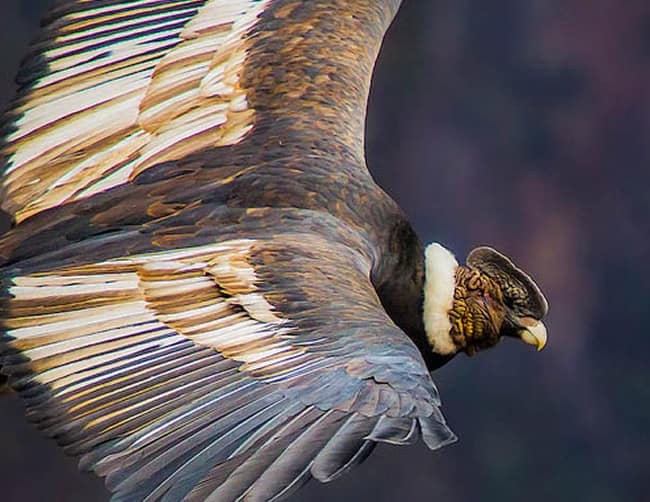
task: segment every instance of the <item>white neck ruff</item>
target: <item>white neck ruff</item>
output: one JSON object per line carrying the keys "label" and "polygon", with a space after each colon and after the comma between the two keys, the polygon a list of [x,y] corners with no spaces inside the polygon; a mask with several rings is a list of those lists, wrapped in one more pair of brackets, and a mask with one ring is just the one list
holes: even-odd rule
{"label": "white neck ruff", "polygon": [[438,243],[432,243],[425,248],[425,271],[423,321],[427,337],[434,352],[443,355],[454,354],[457,350],[450,333],[452,327],[448,314],[452,308],[455,285],[455,276],[458,263],[453,254]]}

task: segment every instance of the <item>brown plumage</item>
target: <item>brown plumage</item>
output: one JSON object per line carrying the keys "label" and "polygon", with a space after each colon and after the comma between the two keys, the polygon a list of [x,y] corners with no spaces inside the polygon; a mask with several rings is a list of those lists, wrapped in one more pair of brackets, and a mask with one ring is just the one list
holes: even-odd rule
{"label": "brown plumage", "polygon": [[363,129],[372,68],[384,33],[397,10],[398,0],[179,0],[175,1],[59,0],[51,12],[42,37],[19,75],[22,88],[11,114],[13,129],[5,139],[1,206],[16,222],[0,240],[0,316],[2,371],[25,400],[30,418],[86,468],[103,477],[115,500],[274,500],[286,496],[311,478],[330,482],[367,457],[377,443],[411,444],[420,438],[433,450],[456,440],[440,411],[440,399],[429,372],[462,352],[470,354],[495,344],[506,335],[543,347],[546,302],[534,282],[506,258],[487,247],[472,251],[463,267],[440,245],[423,246],[398,205],[375,184],[364,162]]}

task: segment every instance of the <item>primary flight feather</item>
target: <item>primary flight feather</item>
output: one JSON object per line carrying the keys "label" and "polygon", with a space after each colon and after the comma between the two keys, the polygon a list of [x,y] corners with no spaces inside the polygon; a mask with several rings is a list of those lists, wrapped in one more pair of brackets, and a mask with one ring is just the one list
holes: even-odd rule
{"label": "primary flight feather", "polygon": [[275,500],[286,496],[309,480],[331,481],[367,457],[376,443],[409,444],[421,439],[433,450],[456,440],[440,412],[440,401],[429,372],[461,352],[470,353],[493,346],[505,335],[544,347],[547,302],[531,278],[500,253],[485,247],[474,250],[463,266],[440,244],[424,247],[398,206],[373,182],[364,160],[364,123],[371,73],[382,39],[399,6],[398,0],[61,0],[55,3],[19,76],[21,90],[10,113],[0,191],[1,206],[15,224],[0,240],[0,323],[3,372],[25,400],[30,418],[86,468],[103,477],[115,500]]}

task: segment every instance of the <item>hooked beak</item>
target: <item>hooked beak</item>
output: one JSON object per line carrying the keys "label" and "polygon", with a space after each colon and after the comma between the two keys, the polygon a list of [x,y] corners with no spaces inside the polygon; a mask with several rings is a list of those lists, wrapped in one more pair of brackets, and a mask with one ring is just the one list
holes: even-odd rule
{"label": "hooked beak", "polygon": [[519,336],[524,343],[536,346],[538,351],[541,351],[545,346],[547,342],[547,332],[546,328],[542,322],[531,318],[522,318],[520,321],[524,328],[519,331]]}

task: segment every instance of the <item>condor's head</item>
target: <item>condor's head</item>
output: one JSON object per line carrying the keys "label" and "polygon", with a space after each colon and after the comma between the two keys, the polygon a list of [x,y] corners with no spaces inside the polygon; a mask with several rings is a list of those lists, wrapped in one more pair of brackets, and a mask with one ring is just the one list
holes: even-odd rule
{"label": "condor's head", "polygon": [[512,261],[490,247],[477,247],[468,255],[465,266],[459,265],[453,255],[443,247],[435,243],[428,246],[425,251],[424,324],[428,340],[434,353],[443,356],[451,356],[460,352],[472,355],[481,350],[494,346],[505,337],[517,338],[541,351],[547,343],[547,331],[542,321],[548,310],[548,304],[543,294],[530,276],[514,265]]}

